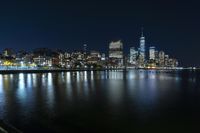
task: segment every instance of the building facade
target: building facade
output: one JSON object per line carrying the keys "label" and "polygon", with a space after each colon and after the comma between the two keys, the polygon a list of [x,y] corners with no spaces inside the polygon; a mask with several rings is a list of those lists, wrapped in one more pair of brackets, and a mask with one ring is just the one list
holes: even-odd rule
{"label": "building facade", "polygon": [[123,66],[123,42],[122,44],[121,40],[117,41],[112,41],[109,45],[109,58],[112,63],[117,66]]}
{"label": "building facade", "polygon": [[139,55],[139,65],[138,63],[139,67],[145,67],[145,38],[143,34],[143,30],[140,38],[140,42]]}
{"label": "building facade", "polygon": [[132,65],[136,65],[137,64],[137,60],[138,52],[135,48],[136,47],[131,47],[130,50],[130,56],[129,63]]}
{"label": "building facade", "polygon": [[155,60],[155,47],[153,46],[149,48],[149,59],[151,60]]}

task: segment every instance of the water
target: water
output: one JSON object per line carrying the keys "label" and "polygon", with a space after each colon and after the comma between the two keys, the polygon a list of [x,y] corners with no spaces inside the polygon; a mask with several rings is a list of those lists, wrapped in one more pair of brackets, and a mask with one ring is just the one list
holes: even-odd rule
{"label": "water", "polygon": [[0,75],[0,119],[8,122],[24,132],[32,133],[39,132],[56,132],[61,133],[72,132],[85,132],[89,133],[116,132],[122,133],[145,132],[191,132],[197,130],[200,123],[200,72],[182,71],[165,72],[151,71],[136,71],[135,70],[125,72],[121,71],[83,72],[44,73],[32,74],[8,74]]}

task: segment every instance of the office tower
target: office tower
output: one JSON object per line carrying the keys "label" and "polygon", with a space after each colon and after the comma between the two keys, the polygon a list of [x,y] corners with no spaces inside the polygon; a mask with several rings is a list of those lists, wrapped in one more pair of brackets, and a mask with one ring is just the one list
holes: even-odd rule
{"label": "office tower", "polygon": [[100,52],[92,50],[91,52],[90,50],[90,55],[88,56],[87,63],[92,64],[96,64],[101,60],[101,56]]}
{"label": "office tower", "polygon": [[138,52],[135,48],[136,47],[131,47],[130,50],[130,59],[129,60],[130,64],[135,65],[136,65],[137,58]]}
{"label": "office tower", "polygon": [[165,53],[162,51],[160,51],[159,54],[159,65],[160,67],[164,67],[165,63],[164,65],[165,61]]}
{"label": "office tower", "polygon": [[83,47],[84,54],[88,53],[87,52],[87,44],[84,44]]}
{"label": "office tower", "polygon": [[101,58],[102,61],[105,61],[106,59],[105,53],[102,53]]}
{"label": "office tower", "polygon": [[139,67],[144,67],[145,65],[145,38],[143,34],[143,30],[142,28],[142,33],[140,39],[140,45],[139,58]]}
{"label": "office tower", "polygon": [[111,62],[115,62],[117,66],[122,66],[123,64],[123,42],[122,44],[121,40],[117,41],[112,41],[109,45],[109,60],[110,58]]}
{"label": "office tower", "polygon": [[151,60],[155,60],[155,46],[154,48],[153,46],[149,48],[149,59]]}
{"label": "office tower", "polygon": [[165,55],[165,64],[164,62],[166,68],[167,67],[169,66],[169,55]]}
{"label": "office tower", "polygon": [[155,61],[157,67],[159,64],[159,53],[156,49],[155,54]]}

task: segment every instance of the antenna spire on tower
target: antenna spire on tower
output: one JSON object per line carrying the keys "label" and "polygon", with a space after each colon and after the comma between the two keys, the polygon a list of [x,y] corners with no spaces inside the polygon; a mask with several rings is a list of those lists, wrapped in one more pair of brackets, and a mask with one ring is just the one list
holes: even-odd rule
{"label": "antenna spire on tower", "polygon": [[142,26],[141,31],[141,37],[144,37],[144,33],[143,32],[144,28]]}

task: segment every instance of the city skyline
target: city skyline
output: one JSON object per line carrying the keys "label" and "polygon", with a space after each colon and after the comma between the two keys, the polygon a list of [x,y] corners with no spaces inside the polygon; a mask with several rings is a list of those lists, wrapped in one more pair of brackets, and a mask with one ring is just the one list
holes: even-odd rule
{"label": "city skyline", "polygon": [[[31,51],[27,51],[23,50],[17,51],[11,48],[5,48],[2,53],[0,57],[0,61],[1,69],[7,69],[10,67],[9,69],[13,69],[12,67],[13,66],[17,67],[15,69],[19,69],[19,65],[23,68],[28,67],[25,69],[33,69],[29,67],[32,66],[38,67],[42,67],[46,66],[48,69],[53,69],[59,67],[60,68],[84,68],[89,65],[96,65],[102,68],[114,68],[112,67],[121,68],[125,67],[138,68],[154,68],[152,69],[159,68],[164,69],[171,68],[182,67],[176,58],[173,56],[166,54],[166,51],[160,50],[154,46],[146,47],[146,42],[144,33],[144,29],[142,26],[141,31],[141,35],[139,39],[139,47],[134,46],[129,48],[129,53],[124,52],[124,44],[121,40],[111,41],[109,44],[109,51],[100,51],[97,49],[90,49],[87,44],[83,44],[83,48],[75,49],[71,51],[68,49],[58,49],[60,48],[55,49],[43,48],[32,49]],[[76,56],[72,55],[76,54]],[[78,66],[76,65],[78,62]],[[53,67],[53,68],[48,67]]]}
{"label": "city skyline", "polygon": [[[9,49],[13,49],[15,52],[24,51],[30,52],[34,50],[35,49],[41,48],[45,48],[55,50],[61,50],[70,52],[77,51],[84,51],[84,47],[86,46],[88,51],[89,50],[92,51],[92,50],[96,50],[103,53],[107,53],[105,54],[108,55],[109,55],[108,49],[107,45],[111,42],[114,41],[118,41],[118,40],[122,41],[124,45],[125,45],[123,51],[125,55],[128,55],[130,51],[130,48],[133,47],[137,48],[142,47],[140,46],[144,44],[143,52],[144,58],[146,58],[145,56],[148,55],[149,55],[149,48],[154,47],[155,47],[162,51],[163,50],[167,52],[168,53],[172,54],[173,53],[166,49],[170,49],[172,48],[167,47],[164,49],[162,49],[157,47],[160,46],[159,45],[151,43],[146,43],[145,37],[146,38],[145,34],[147,34],[144,31],[144,27],[143,27],[139,29],[143,31],[139,33],[142,36],[138,37],[138,41],[135,41],[134,45],[132,45],[124,43],[124,42],[128,42],[125,40],[120,38],[108,41],[107,44],[104,44],[103,47],[102,47],[98,49],[94,49],[94,46],[87,43],[86,42],[82,44],[82,46],[76,49],[73,49],[77,47],[73,45],[70,45],[70,49],[69,47],[68,49],[66,44],[66,48],[62,49],[62,47],[47,47],[49,46],[43,47],[36,47],[24,49],[17,48],[15,49],[11,47],[0,48],[2,51],[8,48]],[[186,67],[193,67],[198,66],[200,65],[190,64],[192,65],[186,64],[184,60],[181,60],[180,65]],[[148,35],[147,38],[149,38]],[[129,46],[131,46],[130,47],[126,47]],[[148,40],[147,42],[149,42]],[[143,41],[144,39],[144,42]],[[106,49],[106,52],[105,51]]]}
{"label": "city skyline", "polygon": [[183,67],[179,63],[177,59],[172,56],[165,53],[165,51],[161,51],[157,49],[153,46],[149,47],[146,47],[144,32],[142,27],[141,34],[138,48],[130,47],[129,54],[124,53],[124,43],[120,40],[110,42],[108,48],[110,49],[107,51],[100,51],[95,49],[93,50],[88,49],[87,44],[83,44],[82,50],[73,50],[73,52],[69,52],[69,50],[54,49],[42,48],[34,49],[30,52],[26,51],[19,51],[17,52],[13,49],[8,48],[4,49],[4,50],[0,56],[0,64],[1,70],[41,70],[70,69],[83,69],[81,70],[90,69],[100,70],[111,69],[124,69],[128,68],[135,69],[179,69]]}

